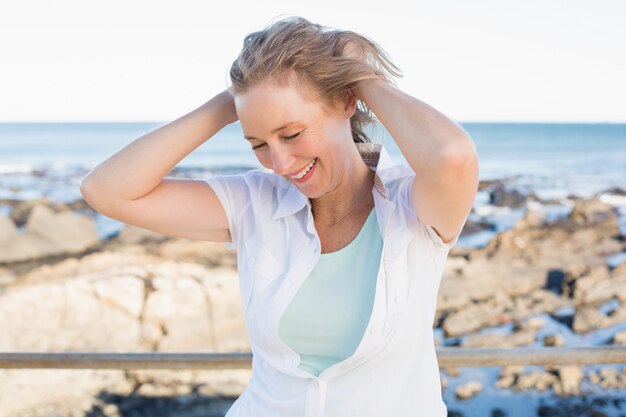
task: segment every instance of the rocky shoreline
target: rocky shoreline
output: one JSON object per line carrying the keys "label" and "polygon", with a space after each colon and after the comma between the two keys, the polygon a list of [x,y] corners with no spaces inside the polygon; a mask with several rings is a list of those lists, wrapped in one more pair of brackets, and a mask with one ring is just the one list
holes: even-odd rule
{"label": "rocky shoreline", "polygon": [[[3,200],[0,204],[10,207],[10,215],[0,217],[0,351],[215,352],[249,351],[236,276],[236,254],[217,243],[170,238],[133,227],[126,227],[117,235],[105,240],[98,235],[93,212],[81,199],[71,204],[51,203],[46,200],[19,201]],[[612,266],[606,259],[626,252],[626,238],[620,228],[618,211],[605,197],[626,198],[626,191],[614,188],[587,199],[571,196],[565,201],[548,201],[506,189],[506,181],[482,181],[478,190],[488,195],[491,206],[524,209],[524,215],[509,229],[498,232],[484,247],[469,249],[457,246],[451,250],[440,288],[435,326],[436,345],[461,348],[626,345],[626,261]],[[221,416],[244,388],[250,371],[148,371],[0,370],[0,417],[141,416]],[[470,417],[478,401],[494,392],[539,392],[556,401],[585,399],[593,388],[607,393],[617,389],[618,397],[626,398],[626,368],[606,365],[602,367],[559,366],[549,370],[515,366],[498,368],[493,384],[463,376],[463,369],[442,368],[442,384],[450,415]],[[612,415],[606,410],[609,401],[591,401],[566,415]],[[495,229],[488,219],[469,218],[462,236]],[[555,219],[536,209],[537,205],[568,204],[569,213]],[[494,403],[489,409],[492,415],[516,415],[503,403]],[[532,415],[565,415],[547,409],[545,405]]]}

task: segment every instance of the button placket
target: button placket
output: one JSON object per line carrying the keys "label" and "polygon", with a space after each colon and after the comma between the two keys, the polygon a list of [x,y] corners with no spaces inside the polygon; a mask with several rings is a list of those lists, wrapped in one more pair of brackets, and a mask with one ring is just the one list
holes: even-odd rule
{"label": "button placket", "polygon": [[311,381],[307,390],[307,396],[305,408],[305,417],[324,417],[325,411],[327,392],[327,380],[316,377],[311,379]]}

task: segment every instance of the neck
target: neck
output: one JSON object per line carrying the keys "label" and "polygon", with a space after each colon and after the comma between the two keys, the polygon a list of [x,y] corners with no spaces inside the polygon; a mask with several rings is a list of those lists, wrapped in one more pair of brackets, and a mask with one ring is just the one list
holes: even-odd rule
{"label": "neck", "polygon": [[375,172],[368,167],[362,159],[356,148],[356,158],[353,158],[353,163],[347,167],[339,181],[339,185],[330,192],[320,197],[310,200],[313,214],[316,223],[323,226],[331,227],[365,211],[369,212],[374,205],[374,201],[372,191],[374,180]]}

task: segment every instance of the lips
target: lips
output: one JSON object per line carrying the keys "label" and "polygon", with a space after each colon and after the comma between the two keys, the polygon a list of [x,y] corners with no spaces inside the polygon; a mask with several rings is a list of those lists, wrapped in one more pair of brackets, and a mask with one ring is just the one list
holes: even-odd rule
{"label": "lips", "polygon": [[310,171],[317,161],[317,158],[308,163],[306,166],[299,171],[293,174],[289,174],[290,177],[294,179],[300,179],[302,178]]}
{"label": "lips", "polygon": [[317,166],[317,158],[308,164],[299,172],[295,175],[290,175],[289,178],[297,184],[303,183],[309,180],[313,176]]}

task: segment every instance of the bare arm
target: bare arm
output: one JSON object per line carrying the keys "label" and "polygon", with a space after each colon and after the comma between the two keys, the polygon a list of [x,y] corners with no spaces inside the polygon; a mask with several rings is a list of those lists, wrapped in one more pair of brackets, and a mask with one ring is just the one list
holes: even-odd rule
{"label": "bare arm", "polygon": [[191,112],[137,139],[95,167],[81,182],[81,192],[87,203],[96,210],[107,216],[124,222],[171,236],[203,240],[231,241],[226,215],[216,195],[206,182],[199,180],[165,179],[166,175],[186,156],[224,127],[238,119],[230,92],[225,90]]}
{"label": "bare arm", "polygon": [[478,187],[478,161],[474,143],[466,132],[445,116],[425,103],[403,92],[384,80],[375,79],[359,81],[355,94],[369,106],[392,136],[409,164],[416,173],[416,177],[412,191],[412,197],[417,216],[427,225],[432,226],[445,243],[449,242],[459,229],[470,210]]}

